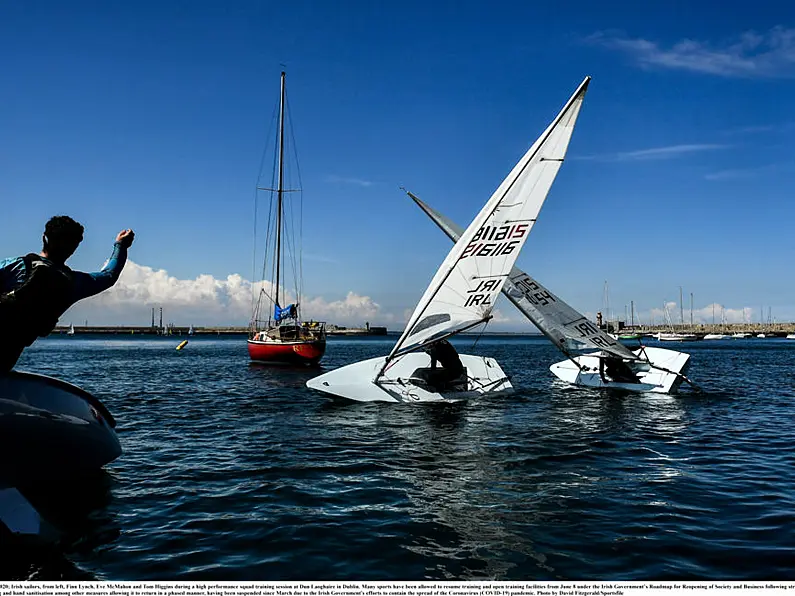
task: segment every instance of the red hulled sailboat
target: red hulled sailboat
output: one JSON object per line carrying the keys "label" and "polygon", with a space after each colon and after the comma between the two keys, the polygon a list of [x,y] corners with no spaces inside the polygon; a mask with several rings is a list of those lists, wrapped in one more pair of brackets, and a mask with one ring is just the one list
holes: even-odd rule
{"label": "red hulled sailboat", "polygon": [[[285,73],[282,71],[279,110],[277,181],[277,187],[268,189],[257,188],[271,192],[271,210],[275,205],[275,229],[271,230],[269,224],[268,237],[273,232],[272,264],[275,282],[269,292],[261,288],[251,321],[248,343],[248,349],[251,360],[266,363],[317,365],[324,354],[326,343],[325,322],[303,321],[300,315],[300,302],[298,274],[293,260],[293,271],[296,276],[296,302],[282,307],[281,299],[286,298],[281,277],[284,272],[283,232],[284,228],[284,194],[291,191],[284,190],[285,116],[286,109],[285,94]],[[271,253],[269,245],[266,250],[266,263],[263,272],[267,270],[268,257]]]}

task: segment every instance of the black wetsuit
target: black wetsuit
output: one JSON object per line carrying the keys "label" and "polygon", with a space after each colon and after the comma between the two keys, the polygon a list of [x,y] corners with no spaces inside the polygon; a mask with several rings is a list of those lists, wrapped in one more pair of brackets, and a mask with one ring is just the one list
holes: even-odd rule
{"label": "black wetsuit", "polygon": [[57,324],[59,317],[73,304],[79,300],[99,293],[110,287],[117,281],[126,261],[127,249],[117,242],[110,258],[99,272],[87,273],[72,270],[35,254],[0,261],[0,334],[0,375],[12,369],[25,347],[31,345],[36,338],[48,335]]}
{"label": "black wetsuit", "polygon": [[639,383],[638,379],[629,366],[621,360],[614,358],[607,358],[602,360],[605,362],[605,372],[613,382],[628,383]]}
{"label": "black wetsuit", "polygon": [[[425,350],[431,357],[431,371],[428,379],[431,384],[441,389],[451,382],[459,378],[465,373],[465,369],[455,348],[446,340],[442,340],[434,343]],[[437,361],[441,365],[441,369],[436,367]]]}

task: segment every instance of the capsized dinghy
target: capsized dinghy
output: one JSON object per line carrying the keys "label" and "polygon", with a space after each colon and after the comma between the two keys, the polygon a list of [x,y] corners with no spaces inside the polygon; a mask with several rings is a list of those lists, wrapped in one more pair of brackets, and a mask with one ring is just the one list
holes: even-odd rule
{"label": "capsized dinghy", "polygon": [[[676,393],[683,380],[688,380],[684,375],[689,364],[689,354],[660,348],[641,347],[631,350],[611,336],[520,269],[514,267],[501,292],[569,359],[552,365],[550,369],[558,378],[573,384],[591,387],[608,387],[640,392]],[[455,243],[463,232],[459,226],[409,192],[407,193],[417,204]],[[572,354],[572,345],[578,349],[597,348],[598,352],[576,356]]]}
{"label": "capsized dinghy", "polygon": [[490,319],[493,306],[530,232],[565,155],[590,78],[587,77],[554,120],[511,171],[450,251],[412,314],[402,335],[388,356],[352,364],[311,379],[306,386],[326,393],[359,401],[413,402],[455,400],[512,392],[512,386],[497,362],[490,358],[466,355],[460,357],[466,373],[459,383],[441,390],[423,382],[431,359],[422,350],[443,339],[486,322]]}

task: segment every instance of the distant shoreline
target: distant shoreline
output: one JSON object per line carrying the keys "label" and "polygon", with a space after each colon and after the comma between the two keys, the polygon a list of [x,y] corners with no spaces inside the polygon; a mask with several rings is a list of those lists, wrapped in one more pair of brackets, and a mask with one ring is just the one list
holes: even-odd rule
{"label": "distant shoreline", "polygon": [[[134,335],[157,336],[191,336],[224,335],[245,336],[249,334],[249,327],[194,327],[191,334],[191,327],[178,327],[174,326],[165,328],[156,327],[128,326],[123,325],[119,326],[74,326],[74,335]],[[403,331],[392,331],[383,327],[361,328],[339,328],[327,329],[327,335],[335,337],[399,337]],[[457,335],[464,337],[491,336],[520,336],[543,337],[542,333],[502,331],[485,331],[483,332],[468,332]],[[51,335],[68,335],[72,326],[57,326]]]}

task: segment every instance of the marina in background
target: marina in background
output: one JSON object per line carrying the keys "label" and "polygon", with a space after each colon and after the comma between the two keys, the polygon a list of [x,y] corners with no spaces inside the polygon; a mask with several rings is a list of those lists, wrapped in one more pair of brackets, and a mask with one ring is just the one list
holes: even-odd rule
{"label": "marina in background", "polygon": [[[52,334],[83,335],[89,334],[152,335],[188,336],[193,335],[248,335],[250,328],[246,326],[178,326],[170,324],[163,326],[95,326],[59,325]],[[367,322],[363,328],[354,328],[332,325],[327,326],[326,331],[327,335],[351,335],[355,336],[378,335],[388,335],[387,327],[371,326]]]}

